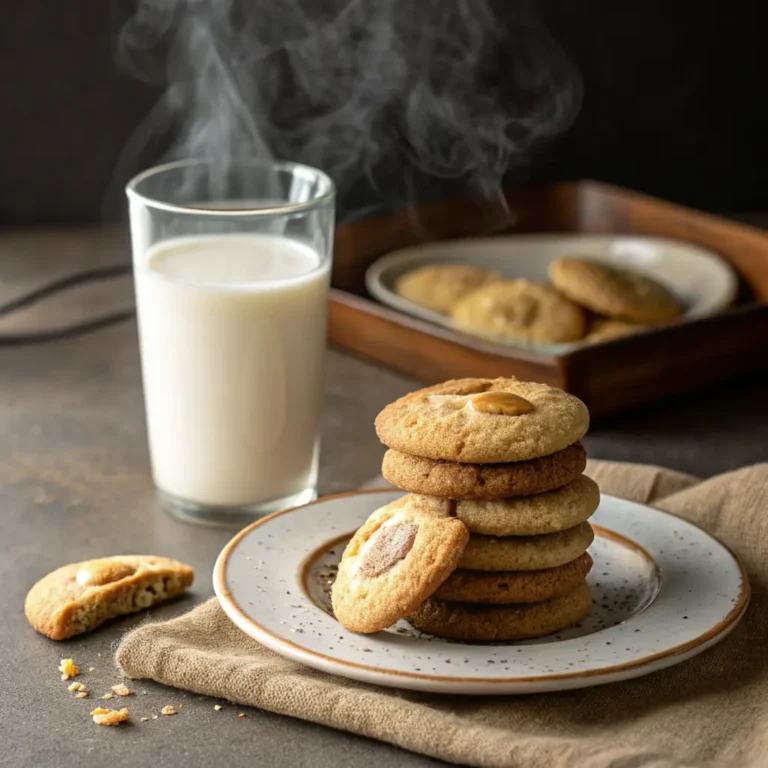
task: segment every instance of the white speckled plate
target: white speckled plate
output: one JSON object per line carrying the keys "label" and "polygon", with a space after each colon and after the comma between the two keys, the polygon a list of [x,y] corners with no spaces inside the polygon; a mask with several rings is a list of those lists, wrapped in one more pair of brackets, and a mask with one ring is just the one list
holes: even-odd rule
{"label": "white speckled plate", "polygon": [[[695,245],[671,239],[633,236],[532,234],[440,241],[418,245],[390,253],[374,262],[366,273],[366,286],[371,295],[383,303],[401,311],[437,324],[455,329],[450,318],[416,304],[396,294],[394,288],[396,280],[405,273],[422,266],[442,264],[470,264],[498,271],[506,278],[524,278],[539,282],[549,282],[547,272],[550,262],[562,256],[582,256],[648,274],[673,292],[685,306],[684,319],[694,319],[721,311],[734,301],[738,288],[737,276],[727,262],[712,252]],[[539,345],[496,339],[499,344],[530,347],[552,354],[561,353],[581,343]]]}
{"label": "white speckled plate", "polygon": [[373,511],[403,494],[397,491],[375,491],[330,496],[304,506],[277,513],[244,529],[224,548],[214,568],[214,588],[224,610],[242,630],[277,653],[327,672],[381,685],[435,692],[474,694],[514,694],[578,688],[635,677],[669,667],[699,653],[725,637],[745,613],[750,591],[743,568],[729,550],[701,529],[680,518],[631,502],[604,495],[592,522],[596,527],[596,539],[590,550],[596,563],[589,578],[595,604],[587,618],[574,628],[541,639],[500,644],[471,644],[448,641],[422,634],[403,621],[376,635],[360,635],[345,630],[330,614],[328,596],[332,574],[349,536]]}

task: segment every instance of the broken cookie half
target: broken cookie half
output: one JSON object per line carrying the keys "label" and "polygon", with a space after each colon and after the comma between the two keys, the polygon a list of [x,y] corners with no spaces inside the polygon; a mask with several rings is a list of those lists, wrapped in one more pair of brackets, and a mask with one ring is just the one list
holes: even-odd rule
{"label": "broken cookie half", "polygon": [[352,538],[344,551],[332,593],[332,602],[335,616],[346,629],[367,634],[380,631],[411,613],[438,588],[455,568],[468,542],[469,535],[463,523],[455,517],[455,502],[435,497],[409,494],[375,511]]}
{"label": "broken cookie half", "polygon": [[166,557],[136,555],[124,555],[104,558],[66,565],[50,573],[37,582],[28,593],[25,603],[25,615],[34,628],[51,639],[62,640],[91,630],[110,619],[135,612],[176,596],[192,584],[194,576],[193,568],[180,562]]}

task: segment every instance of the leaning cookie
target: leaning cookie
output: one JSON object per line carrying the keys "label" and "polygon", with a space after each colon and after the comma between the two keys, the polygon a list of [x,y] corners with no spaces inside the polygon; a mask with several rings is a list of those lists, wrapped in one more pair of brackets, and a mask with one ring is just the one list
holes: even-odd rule
{"label": "leaning cookie", "polygon": [[566,486],[555,490],[533,496],[516,497],[491,501],[475,500],[462,500],[457,502],[457,517],[464,522],[470,532],[490,536],[532,536],[557,532],[572,528],[589,519],[600,503],[600,491],[596,483],[587,476],[581,475]]}
{"label": "leaning cookie", "polygon": [[362,633],[372,633],[384,629],[415,610],[425,599],[431,595],[455,568],[469,537],[466,527],[454,515],[454,503],[443,499],[409,494],[374,512],[352,538],[343,553],[332,592],[332,604],[335,617],[345,628]]}
{"label": "leaning cookie", "polygon": [[416,304],[440,313],[447,314],[457,301],[467,294],[482,286],[501,280],[499,273],[479,267],[464,265],[432,265],[415,269],[400,277],[394,285],[394,292]]}
{"label": "leaning cookie", "polygon": [[572,561],[584,553],[594,540],[594,533],[589,523],[585,522],[572,528],[555,533],[532,536],[514,537],[503,537],[476,535],[471,536],[458,564],[459,568],[484,571],[527,571],[553,568]]}
{"label": "leaning cookie", "polygon": [[397,487],[411,492],[454,499],[471,500],[495,500],[536,495],[565,486],[579,477],[586,467],[586,452],[581,443],[577,442],[553,454],[522,462],[489,465],[460,463],[414,456],[391,449],[385,453],[382,468],[384,478]]}
{"label": "leaning cookie", "polygon": [[571,592],[542,602],[504,605],[485,605],[442,601],[432,598],[426,601],[408,619],[412,625],[423,632],[455,640],[482,642],[511,640],[542,636],[565,629],[581,621],[589,612],[591,605],[591,596],[587,583],[583,582]]}
{"label": "leaning cookie", "polygon": [[123,555],[92,560],[66,565],[50,573],[37,582],[28,593],[25,603],[25,616],[35,629],[54,640],[62,640],[92,630],[110,619],[136,612],[178,595],[193,583],[194,573],[191,567],[170,558],[140,555]]}
{"label": "leaning cookie", "polygon": [[489,572],[458,569],[452,573],[433,595],[435,599],[457,602],[496,604],[523,603],[541,602],[571,592],[585,579],[592,567],[593,561],[588,552],[563,565],[543,570],[512,572]]}
{"label": "leaning cookie", "polygon": [[463,463],[501,463],[525,461],[555,453],[580,440],[589,428],[589,413],[583,402],[574,396],[549,385],[506,378],[493,379],[462,379],[449,381],[408,394],[384,408],[374,421],[378,437],[387,447],[412,455]]}
{"label": "leaning cookie", "polygon": [[550,264],[549,275],[556,288],[569,299],[599,314],[636,323],[666,321],[681,315],[682,306],[672,293],[654,279],[642,274],[594,260],[579,258],[560,258]]}

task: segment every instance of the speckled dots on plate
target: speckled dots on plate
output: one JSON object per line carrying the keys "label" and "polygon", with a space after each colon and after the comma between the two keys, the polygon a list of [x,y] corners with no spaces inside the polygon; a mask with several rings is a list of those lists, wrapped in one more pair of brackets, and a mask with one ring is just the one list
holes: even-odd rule
{"label": "speckled dots on plate", "polygon": [[214,587],[224,610],[242,630],[279,654],[327,672],[375,684],[435,692],[475,694],[510,694],[572,689],[635,677],[679,663],[724,638],[744,613],[750,591],[742,568],[731,552],[701,529],[683,519],[635,503],[604,495],[592,521],[597,535],[590,551],[596,563],[589,576],[594,605],[585,620],[573,628],[544,638],[501,644],[471,644],[449,641],[422,634],[403,621],[376,635],[360,635],[347,631],[331,616],[329,593],[339,558],[351,533],[376,509],[402,495],[397,490],[337,495],[265,518],[240,532],[223,550],[214,568]]}

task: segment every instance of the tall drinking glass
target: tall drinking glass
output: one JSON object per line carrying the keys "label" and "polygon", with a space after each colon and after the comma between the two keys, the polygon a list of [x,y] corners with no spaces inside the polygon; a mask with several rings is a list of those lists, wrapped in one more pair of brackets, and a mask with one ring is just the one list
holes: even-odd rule
{"label": "tall drinking glass", "polygon": [[139,174],[127,187],[129,205],[145,403],[153,477],[162,506],[173,515],[196,522],[241,524],[273,510],[311,500],[316,494],[319,420],[323,393],[322,375],[326,336],[326,305],[332,254],[334,218],[334,186],[323,172],[298,164],[255,160],[193,160],[167,164]]}

